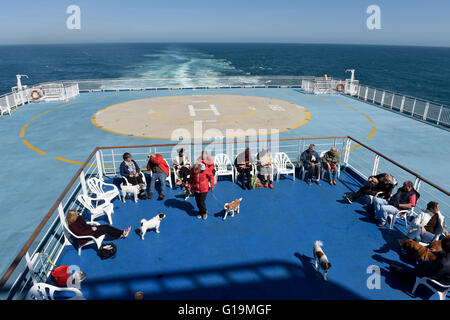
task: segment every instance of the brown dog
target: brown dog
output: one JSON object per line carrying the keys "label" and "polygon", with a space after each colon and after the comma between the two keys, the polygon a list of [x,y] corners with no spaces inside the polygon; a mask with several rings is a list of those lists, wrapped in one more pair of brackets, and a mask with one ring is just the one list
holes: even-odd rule
{"label": "brown dog", "polygon": [[[436,252],[430,248],[422,246],[422,245],[415,241],[410,239],[404,240],[398,239],[398,242],[403,249],[407,252],[407,256],[412,259],[419,262],[428,261],[433,261],[437,258],[433,251]],[[437,249],[440,245],[440,241],[435,241],[429,246]],[[439,244],[435,244],[433,243],[439,242]],[[442,246],[441,249],[442,251]]]}
{"label": "brown dog", "polygon": [[231,216],[234,217],[235,212],[239,213],[240,205],[241,202],[243,198],[239,198],[234,200],[229,203],[226,203],[224,206],[225,213],[223,219],[224,220],[225,220],[227,216],[231,211]]}

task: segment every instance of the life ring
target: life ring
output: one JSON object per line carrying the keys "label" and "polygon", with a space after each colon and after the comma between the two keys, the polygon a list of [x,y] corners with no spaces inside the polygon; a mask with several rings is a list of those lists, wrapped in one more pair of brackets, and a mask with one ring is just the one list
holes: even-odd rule
{"label": "life ring", "polygon": [[343,92],[345,88],[344,84],[341,83],[337,85],[336,90],[339,92]]}
{"label": "life ring", "polygon": [[[45,96],[45,92],[46,91],[42,90],[42,94],[39,90],[35,89],[36,90],[31,91],[31,94],[30,95],[33,100],[39,100],[44,94]],[[37,97],[36,95],[37,93]]]}

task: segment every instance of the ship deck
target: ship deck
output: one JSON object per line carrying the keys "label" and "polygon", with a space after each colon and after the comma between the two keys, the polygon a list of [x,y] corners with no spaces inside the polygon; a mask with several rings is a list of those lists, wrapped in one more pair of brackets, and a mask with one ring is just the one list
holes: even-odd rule
{"label": "ship deck", "polygon": [[[142,290],[148,299],[220,298],[289,299],[410,299],[406,289],[396,282],[385,270],[390,261],[399,261],[399,252],[395,239],[401,236],[402,229],[380,229],[366,220],[362,204],[347,205],[341,201],[343,193],[357,189],[359,182],[351,175],[343,171],[338,186],[332,187],[323,182],[321,187],[307,185],[298,178],[294,183],[286,178],[275,184],[275,190],[262,189],[242,192],[238,186],[228,181],[220,181],[215,192],[219,201],[209,194],[207,204],[211,211],[207,221],[196,220],[194,199],[185,202],[179,198],[179,190],[169,190],[164,201],[146,200],[135,204],[128,200],[125,204],[115,201],[114,226],[136,229],[141,218],[154,216],[160,209],[168,215],[161,225],[161,234],[148,233],[144,241],[133,231],[127,240],[117,240],[118,253],[115,259],[100,261],[94,249],[84,249],[80,258],[72,247],[65,248],[58,264],[76,264],[89,275],[82,286],[86,298],[103,299],[130,299],[136,291]],[[279,133],[279,138],[339,136],[349,135],[356,138],[444,188],[449,190],[450,172],[446,160],[449,153],[449,131],[348,97],[336,95],[312,96],[291,88],[257,88],[253,89],[181,90],[84,93],[67,103],[57,102],[30,104],[13,112],[11,116],[0,116],[1,174],[8,180],[2,184],[0,226],[0,271],[4,271],[88,155],[97,146],[135,145],[170,142],[163,138],[137,137],[99,129],[92,120],[93,115],[109,106],[138,99],[190,95],[239,95],[278,99],[299,105],[310,113],[310,119],[299,126]],[[328,282],[324,282],[311,265],[312,245],[315,240],[323,240],[325,251],[333,265]],[[244,197],[240,214],[223,222],[220,216],[222,203],[239,196]],[[369,290],[366,285],[369,265],[381,266],[381,290]],[[394,174],[401,184],[405,177]]]}

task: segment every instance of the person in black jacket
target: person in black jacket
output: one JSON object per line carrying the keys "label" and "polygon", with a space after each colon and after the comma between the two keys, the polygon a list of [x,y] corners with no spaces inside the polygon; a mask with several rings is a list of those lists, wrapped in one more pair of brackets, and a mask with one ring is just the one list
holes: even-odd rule
{"label": "person in black jacket", "polygon": [[344,196],[347,201],[351,203],[357,199],[365,195],[370,195],[375,196],[378,192],[383,192],[382,198],[389,199],[394,188],[397,184],[397,181],[390,174],[382,173],[374,176],[370,176],[364,184],[356,193],[352,194],[347,194]]}
{"label": "person in black jacket", "polygon": [[145,186],[143,181],[142,176],[140,173],[140,169],[138,165],[132,158],[131,154],[127,152],[123,154],[123,161],[120,166],[120,172],[121,176],[126,178],[129,183],[133,185],[139,185],[140,187],[140,193],[141,197],[145,196]]}
{"label": "person in black jacket", "polygon": [[414,277],[428,277],[435,280],[440,283],[444,285],[450,285],[450,238],[444,238],[441,243],[443,251],[436,253],[437,259],[433,261],[427,261],[423,262],[414,268],[401,268],[394,265],[390,265],[389,268],[393,274],[400,280],[405,282]]}

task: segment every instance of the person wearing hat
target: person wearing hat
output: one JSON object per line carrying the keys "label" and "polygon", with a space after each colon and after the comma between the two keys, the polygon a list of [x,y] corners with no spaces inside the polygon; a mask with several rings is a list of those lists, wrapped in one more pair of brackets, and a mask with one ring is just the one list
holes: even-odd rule
{"label": "person wearing hat", "polygon": [[375,196],[378,192],[383,192],[382,198],[389,199],[394,188],[398,183],[392,175],[386,173],[382,173],[374,176],[370,176],[364,184],[356,193],[352,194],[346,194],[345,199],[350,203],[365,195],[370,195]]}
{"label": "person wearing hat", "polygon": [[450,238],[444,238],[441,242],[442,247],[442,251],[435,253],[437,259],[433,261],[425,261],[418,265],[414,268],[404,267],[400,267],[390,264],[389,269],[395,277],[404,282],[415,279],[415,277],[427,277],[432,279],[444,285],[450,285]]}
{"label": "person wearing hat", "polygon": [[305,170],[307,171],[307,181],[308,185],[311,185],[311,180],[315,174],[316,178],[315,183],[320,186],[320,173],[321,163],[320,158],[318,154],[315,150],[315,146],[314,144],[310,144],[309,148],[302,153],[300,159],[303,165]]}
{"label": "person wearing hat", "polygon": [[[258,170],[263,177],[263,183],[264,187],[273,189],[273,169],[272,165],[273,159],[272,153],[269,151],[268,147],[264,147],[261,152],[258,153],[256,157],[256,162],[258,166]],[[269,181],[267,181],[267,177],[269,177]]]}
{"label": "person wearing hat", "polygon": [[329,151],[326,152],[322,158],[322,160],[324,167],[327,171],[330,179],[329,184],[332,185],[336,185],[337,168],[338,167],[340,162],[340,158],[337,152],[337,148],[336,147],[332,147]]}
{"label": "person wearing hat", "polygon": [[197,162],[191,169],[189,178],[188,187],[193,191],[197,206],[199,210],[199,215],[198,213],[197,218],[205,220],[207,219],[207,210],[205,201],[209,190],[211,185],[211,190],[215,189],[214,188],[214,177],[211,172],[211,171],[207,169],[205,163]]}

